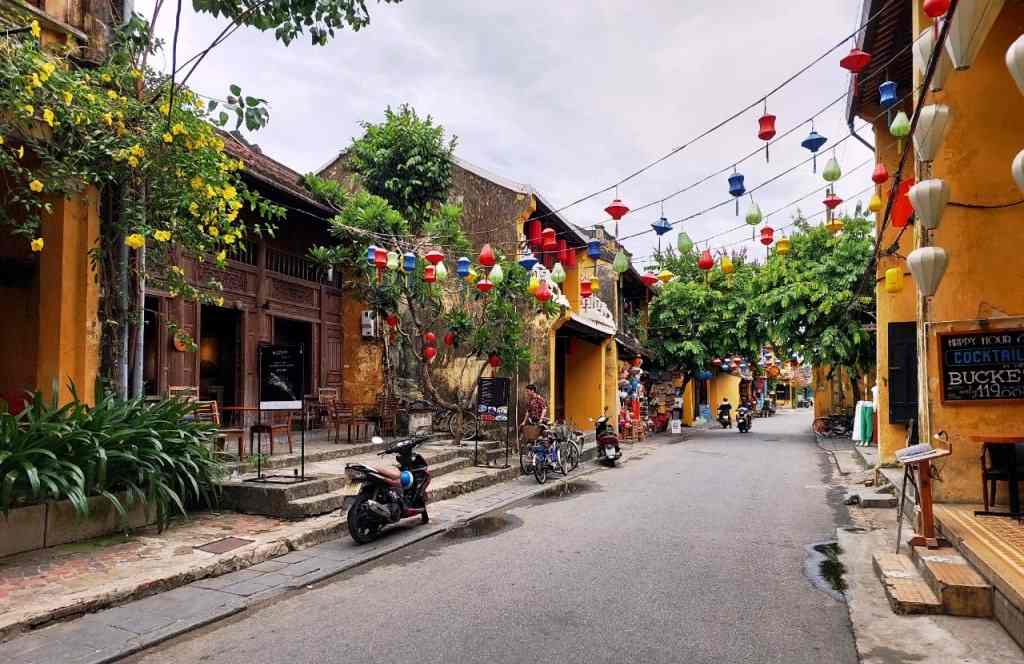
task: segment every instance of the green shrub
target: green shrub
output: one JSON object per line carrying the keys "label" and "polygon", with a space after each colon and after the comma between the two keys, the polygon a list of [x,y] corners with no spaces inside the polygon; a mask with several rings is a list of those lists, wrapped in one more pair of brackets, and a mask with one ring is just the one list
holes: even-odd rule
{"label": "green shrub", "polygon": [[142,399],[120,400],[107,391],[98,391],[96,406],[87,406],[76,397],[62,408],[47,404],[39,393],[18,416],[0,412],[0,512],[5,513],[13,507],[53,500],[69,500],[81,516],[87,515],[89,496],[104,496],[125,519],[127,510],[139,500],[156,507],[161,528],[174,512],[184,516],[189,507],[213,506],[222,467],[211,450],[212,426],[193,420],[191,404],[176,400],[147,402]]}

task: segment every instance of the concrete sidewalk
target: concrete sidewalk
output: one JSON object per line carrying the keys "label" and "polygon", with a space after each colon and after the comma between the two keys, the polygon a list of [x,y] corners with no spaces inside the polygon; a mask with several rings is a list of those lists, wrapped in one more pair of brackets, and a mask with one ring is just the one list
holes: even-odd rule
{"label": "concrete sidewalk", "polygon": [[[0,660],[8,664],[64,662],[96,663],[113,661],[199,627],[230,616],[286,592],[313,584],[416,542],[442,533],[454,524],[474,518],[552,488],[554,481],[539,486],[531,476],[520,478],[436,503],[432,509],[430,525],[401,524],[371,545],[357,546],[339,532],[346,525],[336,514],[296,523],[274,525],[277,520],[239,515],[220,515],[202,528],[226,527],[224,518],[237,527],[241,519],[250,520],[247,532],[252,537],[263,526],[272,540],[263,545],[260,556],[252,555],[218,571],[188,578],[190,570],[177,577],[188,585],[63,623],[50,626],[0,644]],[[118,581],[104,582],[105,571],[96,570],[77,583],[87,587],[90,582],[107,588],[108,606],[133,596],[122,589],[120,601],[113,598],[118,595]],[[647,456],[658,442],[680,439],[676,437],[660,437],[624,448],[627,459]],[[331,542],[299,541],[310,522],[330,531]],[[602,469],[588,462],[566,479],[571,481]],[[298,545],[291,547],[289,538],[281,539],[282,529],[292,528]],[[195,556],[193,547],[181,545],[178,554],[186,558]],[[18,603],[37,604],[25,591],[20,591]],[[167,564],[168,558],[148,558],[148,565]],[[86,568],[96,557],[88,557],[77,565]],[[139,555],[135,561],[145,567],[146,558]],[[220,534],[237,536],[235,531],[220,530]],[[165,555],[173,546],[159,547]],[[80,613],[83,609],[80,603],[72,613]],[[150,593],[161,588],[150,585]],[[131,586],[132,579],[121,582]]]}

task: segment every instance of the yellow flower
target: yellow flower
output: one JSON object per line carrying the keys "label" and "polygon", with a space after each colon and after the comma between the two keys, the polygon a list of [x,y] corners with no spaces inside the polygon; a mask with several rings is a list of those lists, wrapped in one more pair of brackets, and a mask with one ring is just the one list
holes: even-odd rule
{"label": "yellow flower", "polygon": [[30,27],[31,33],[35,38],[39,38],[41,35],[41,27],[37,20],[33,20]]}
{"label": "yellow flower", "polygon": [[223,306],[224,304],[224,298],[222,297],[218,297],[215,301],[215,303],[219,306]]}
{"label": "yellow flower", "polygon": [[101,75],[101,81],[105,83],[107,83],[111,81],[111,77],[109,74],[105,73]]}
{"label": "yellow flower", "polygon": [[168,115],[170,110],[169,104],[165,102],[165,103],[161,104],[159,108],[159,112],[164,115]]}
{"label": "yellow flower", "polygon": [[204,186],[205,183],[202,177],[198,176],[194,176],[190,182],[191,188],[198,190]]}
{"label": "yellow flower", "polygon": [[73,95],[71,92],[65,91],[64,90],[63,95],[64,101],[66,105],[68,105],[72,104],[73,99]]}
{"label": "yellow flower", "polygon": [[199,211],[198,206],[196,202],[192,202],[189,206],[189,211],[192,215],[197,216]]}
{"label": "yellow flower", "polygon": [[1,134],[0,136],[0,145],[3,145],[5,142],[4,138]]}
{"label": "yellow flower", "polygon": [[226,250],[222,250],[217,253],[216,257],[218,261],[218,262],[222,262],[226,260]]}
{"label": "yellow flower", "polygon": [[30,242],[30,246],[32,251],[37,253],[42,251],[44,247],[44,242],[43,238],[35,238]]}
{"label": "yellow flower", "polygon": [[127,162],[131,167],[138,167],[139,163],[139,162],[138,158],[133,155],[128,157]]}
{"label": "yellow flower", "polygon": [[35,111],[34,107],[30,104],[25,104],[22,108],[26,115],[30,116],[34,115],[34,111]]}
{"label": "yellow flower", "polygon": [[124,243],[129,247],[136,250],[142,248],[145,244],[145,239],[143,235],[138,233],[134,233],[125,237]]}
{"label": "yellow flower", "polygon": [[169,133],[164,133],[162,137],[164,142],[167,143],[171,143],[173,140],[173,136]]}
{"label": "yellow flower", "polygon": [[95,95],[91,93],[86,93],[85,96],[87,100],[91,103],[95,102]]}
{"label": "yellow flower", "polygon": [[103,118],[105,122],[108,126],[113,124],[113,118],[111,113],[107,112],[102,115]]}
{"label": "yellow flower", "polygon": [[24,157],[24,146],[19,146],[19,147],[17,151],[18,158],[21,159]]}
{"label": "yellow flower", "polygon": [[107,90],[106,94],[108,98],[109,98],[113,100],[117,100],[119,96],[117,92],[113,90]]}
{"label": "yellow flower", "polygon": [[206,190],[206,194],[208,198],[214,198],[217,194],[217,189],[212,186],[208,185],[207,184]]}
{"label": "yellow flower", "polygon": [[51,62],[44,62],[40,68],[44,75],[44,79],[50,77],[54,73],[56,69],[56,65]]}
{"label": "yellow flower", "polygon": [[226,217],[228,221],[235,221],[236,218],[237,220],[238,214],[238,210],[236,209],[237,210],[232,210]]}
{"label": "yellow flower", "polygon": [[172,266],[171,266],[170,270],[174,273],[180,276],[184,276],[184,270],[180,267],[176,265]]}
{"label": "yellow flower", "polygon": [[139,144],[135,144],[129,148],[129,152],[133,155],[137,157],[143,157],[145,153],[143,148]]}
{"label": "yellow flower", "polygon": [[42,113],[43,119],[50,127],[54,127],[54,119],[55,117],[53,112],[50,108],[45,108]]}
{"label": "yellow flower", "polygon": [[219,229],[215,226],[210,225],[208,231],[209,235],[215,238],[219,236]]}
{"label": "yellow flower", "polygon": [[29,188],[36,193],[42,192],[44,188],[44,183],[37,179],[33,179],[29,184]]}
{"label": "yellow flower", "polygon": [[37,74],[33,73],[29,78],[29,90],[34,87],[42,87],[42,82]]}
{"label": "yellow flower", "polygon": [[141,79],[143,75],[141,71],[137,68],[133,68],[131,72],[132,77],[137,79]]}
{"label": "yellow flower", "polygon": [[171,131],[172,134],[177,135],[186,133],[186,130],[184,126],[181,122],[177,122],[172,126]]}
{"label": "yellow flower", "polygon": [[236,239],[235,235],[231,233],[228,233],[223,236],[224,243],[230,245],[234,243]]}
{"label": "yellow flower", "polygon": [[237,196],[237,191],[235,187],[231,185],[226,185],[222,190],[222,195],[224,199],[229,200],[234,200]]}
{"label": "yellow flower", "polygon": [[154,233],[154,239],[160,242],[165,242],[170,240],[171,236],[171,232],[166,230],[156,230]]}

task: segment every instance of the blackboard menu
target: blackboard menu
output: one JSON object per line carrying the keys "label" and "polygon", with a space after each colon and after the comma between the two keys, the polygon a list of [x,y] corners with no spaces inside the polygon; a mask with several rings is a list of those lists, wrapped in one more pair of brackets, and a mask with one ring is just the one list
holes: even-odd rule
{"label": "blackboard menu", "polygon": [[504,422],[508,420],[509,389],[509,379],[505,377],[493,377],[491,378],[480,378],[478,386],[478,416],[481,421],[492,422]]}
{"label": "blackboard menu", "polygon": [[942,401],[947,402],[979,401],[1005,399],[1024,399],[1024,330],[1009,330],[1000,332],[939,334],[939,343],[942,384]]}
{"label": "blackboard menu", "polygon": [[266,345],[259,348],[260,358],[260,394],[259,399],[261,408],[269,410],[301,410],[305,375],[304,352],[303,346]]}

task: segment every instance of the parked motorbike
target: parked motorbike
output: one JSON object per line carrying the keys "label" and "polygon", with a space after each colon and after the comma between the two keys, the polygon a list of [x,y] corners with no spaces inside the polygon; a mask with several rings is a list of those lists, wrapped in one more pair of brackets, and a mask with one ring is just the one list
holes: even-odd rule
{"label": "parked motorbike", "polygon": [[752,427],[753,415],[752,407],[747,404],[742,404],[737,410],[736,418],[738,430],[742,433],[748,433]]}
{"label": "parked motorbike", "polygon": [[622,456],[618,437],[607,416],[602,416],[595,420],[597,451],[597,461],[609,466],[614,466],[616,461]]}
{"label": "parked motorbike", "polygon": [[[347,477],[352,481],[363,485],[348,512],[347,522],[349,531],[354,541],[360,544],[368,543],[377,538],[385,526],[410,517],[419,516],[422,524],[429,523],[426,502],[426,494],[431,478],[427,463],[420,454],[414,452],[416,447],[427,440],[426,435],[401,441],[378,455],[394,454],[398,463],[397,467],[374,467],[362,464],[347,464],[345,470]],[[374,437],[373,443],[383,443],[382,438]]]}

